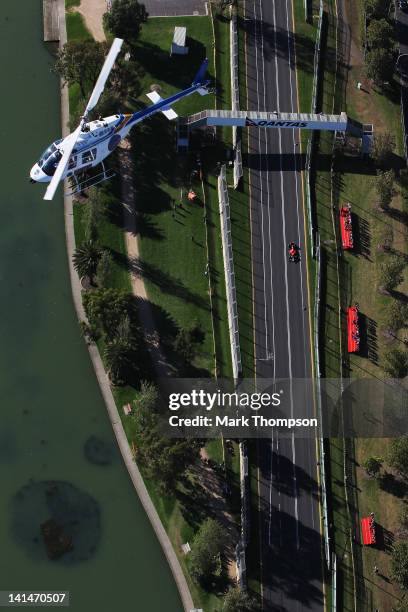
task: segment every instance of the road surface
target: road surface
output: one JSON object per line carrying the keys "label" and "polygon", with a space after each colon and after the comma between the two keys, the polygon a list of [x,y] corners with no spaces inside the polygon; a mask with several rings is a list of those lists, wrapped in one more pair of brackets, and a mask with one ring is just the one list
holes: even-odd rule
{"label": "road surface", "polygon": [[[293,130],[253,129],[249,130],[248,165],[250,169],[252,251],[254,295],[254,334],[257,378],[309,378],[312,374],[304,222],[301,169],[304,162],[299,152],[299,134]],[[259,514],[251,519],[258,522],[263,610],[276,612],[323,611],[322,555],[317,477],[316,445],[314,440],[278,439],[275,433],[274,438],[258,442],[258,472]],[[297,93],[291,0],[246,0],[247,38],[247,82],[249,110],[297,112]],[[300,264],[288,263],[287,244],[292,241],[300,245],[302,256]],[[314,416],[313,398],[305,398],[310,416]]]}
{"label": "road surface", "polygon": [[400,58],[398,58],[398,67],[403,70],[404,76],[401,81],[402,111],[404,115],[405,125],[405,143],[408,143],[408,11],[402,11],[397,7],[396,14],[396,27]]}

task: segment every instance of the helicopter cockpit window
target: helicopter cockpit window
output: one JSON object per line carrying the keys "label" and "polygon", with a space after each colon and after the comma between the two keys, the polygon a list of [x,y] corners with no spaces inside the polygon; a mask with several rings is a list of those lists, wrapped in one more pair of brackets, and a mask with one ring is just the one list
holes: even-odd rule
{"label": "helicopter cockpit window", "polygon": [[87,151],[82,154],[82,163],[84,164],[89,163],[95,160],[96,156],[97,150],[95,147],[94,149],[90,150]]}
{"label": "helicopter cockpit window", "polygon": [[77,157],[76,155],[72,155],[69,160],[68,170],[69,169],[70,170],[76,167],[77,163]]}
{"label": "helicopter cockpit window", "polygon": [[53,176],[60,160],[62,159],[62,154],[59,149],[55,148],[55,150],[45,161],[42,166],[43,172],[49,176]]}
{"label": "helicopter cockpit window", "polygon": [[39,167],[42,168],[47,159],[54,153],[57,151],[57,147],[55,145],[60,143],[61,141],[62,143],[62,139],[60,139],[50,145],[43,153],[40,157],[39,161],[38,162]]}

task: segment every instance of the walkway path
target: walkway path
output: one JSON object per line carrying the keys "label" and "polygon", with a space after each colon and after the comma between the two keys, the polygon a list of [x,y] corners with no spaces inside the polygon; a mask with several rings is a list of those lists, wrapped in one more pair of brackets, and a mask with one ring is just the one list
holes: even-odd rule
{"label": "walkway path", "polygon": [[[188,612],[194,608],[192,597],[181,567],[172,545],[149,495],[137,465],[133,459],[132,454],[117,409],[111,390],[108,378],[105,371],[96,345],[90,344],[88,349],[108,412],[111,423],[124,461],[136,491],[165,554],[177,585],[185,611]],[[73,204],[72,197],[64,196],[64,207],[66,239],[73,300],[79,321],[87,320],[85,314],[82,302],[81,289],[79,279],[73,267],[72,258],[75,247],[75,240],[73,222]],[[61,102],[61,116],[63,137],[69,133],[69,106],[68,89],[65,85],[62,89]],[[67,40],[65,14],[65,0],[59,0],[60,31],[60,45],[63,46]]]}
{"label": "walkway path", "polygon": [[84,17],[87,29],[89,30],[95,40],[100,41],[105,41],[106,39],[102,24],[102,18],[107,9],[107,5],[106,0],[81,0],[81,3],[79,7],[74,7],[73,11],[79,12]]}
{"label": "walkway path", "polygon": [[151,306],[142,277],[138,271],[139,255],[139,248],[137,236],[137,214],[135,207],[133,165],[130,140],[126,138],[119,147],[119,156],[121,172],[121,194],[124,213],[125,240],[128,258],[131,266],[131,281],[133,294],[139,299],[138,310],[139,316],[147,346],[158,378],[174,375],[174,370],[168,362],[161,348],[159,336],[155,324]]}

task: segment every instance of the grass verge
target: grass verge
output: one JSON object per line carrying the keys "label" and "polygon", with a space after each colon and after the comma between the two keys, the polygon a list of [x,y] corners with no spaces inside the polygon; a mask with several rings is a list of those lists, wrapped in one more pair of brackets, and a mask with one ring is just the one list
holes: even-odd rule
{"label": "grass verge", "polygon": [[[230,352],[215,170],[219,149],[203,151],[203,182],[191,180],[192,158],[176,156],[174,146],[174,126],[158,116],[140,126],[133,136],[135,190],[138,206],[140,256],[146,265],[145,282],[159,331],[168,335],[169,329],[189,328],[193,323],[201,329],[203,340],[193,364],[198,375],[211,375],[214,371],[214,359],[217,364],[217,375],[231,376]],[[214,46],[210,18],[151,19],[144,27],[138,42],[137,56],[142,68],[142,90],[148,92],[153,83],[159,86],[165,96],[189,85],[201,61]],[[195,511],[184,501],[188,494],[181,481],[174,495],[163,496],[144,473],[145,482],[185,572],[195,603],[209,611],[219,609],[221,600],[220,592],[207,592],[192,581],[189,574],[188,559],[180,553],[181,542],[191,541],[202,517],[211,513],[211,500],[207,499]],[[122,230],[120,204],[120,185],[115,180],[103,188],[107,197],[113,198],[113,209],[98,222],[99,244],[115,254],[111,280],[112,286],[130,291],[130,280],[127,268],[122,264],[126,259],[126,249]],[[231,444],[225,456],[225,470],[231,491],[230,504],[232,513],[237,517],[239,512],[239,459],[237,445]],[[229,22],[215,19],[218,67],[223,79],[229,59]],[[112,389],[131,448],[136,441],[133,421],[123,415],[122,405],[135,398],[135,389],[129,387]],[[175,25],[187,26],[189,56],[169,59],[168,53]],[[203,109],[203,99],[211,109],[215,98],[194,96],[178,104],[177,112],[185,116]],[[89,37],[81,21],[69,14],[68,36],[70,40],[83,40]],[[77,246],[84,240],[83,205],[77,203],[74,208],[74,221]],[[221,440],[213,440],[207,446],[207,455],[215,461],[223,457]],[[230,105],[229,85],[217,90],[218,107]],[[70,87],[71,114],[75,114],[79,99],[78,88]],[[185,195],[191,186],[199,196],[197,202],[187,205]],[[193,474],[188,479],[200,489]],[[139,107],[143,100],[136,100],[135,105]]]}

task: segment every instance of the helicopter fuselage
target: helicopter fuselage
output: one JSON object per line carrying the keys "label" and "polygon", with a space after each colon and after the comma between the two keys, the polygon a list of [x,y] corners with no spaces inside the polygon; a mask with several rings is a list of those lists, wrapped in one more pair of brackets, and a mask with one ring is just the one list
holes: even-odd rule
{"label": "helicopter fuselage", "polygon": [[[127,136],[131,127],[135,122],[129,125],[133,114],[119,114],[85,123],[69,161],[68,166],[62,178],[68,178],[73,175],[87,170],[98,165],[117,147],[121,140]],[[51,144],[30,171],[30,177],[33,182],[49,183],[63,154],[64,144],[69,137],[66,137]]]}

